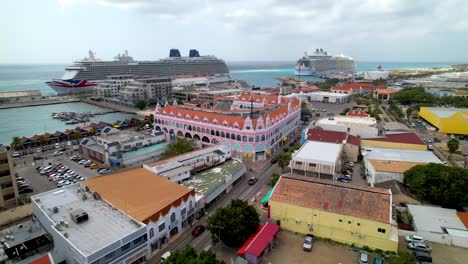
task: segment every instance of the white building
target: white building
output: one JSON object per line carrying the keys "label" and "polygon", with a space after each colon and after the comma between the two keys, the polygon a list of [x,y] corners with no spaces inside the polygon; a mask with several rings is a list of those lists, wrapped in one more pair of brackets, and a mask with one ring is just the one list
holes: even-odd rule
{"label": "white building", "polygon": [[339,104],[348,103],[350,100],[350,95],[348,94],[336,93],[317,91],[318,92],[302,93],[294,93],[287,96],[288,97],[293,97],[298,98],[302,100],[308,100],[310,97],[310,101],[317,102],[331,103],[335,103]]}
{"label": "white building", "polygon": [[108,79],[105,80],[99,83],[96,88],[97,94],[98,95],[104,97],[108,97],[115,98],[119,97],[121,88],[125,86],[132,81],[133,81],[134,76],[132,75],[117,75],[113,76],[108,76]]}
{"label": "white building", "polygon": [[31,197],[33,216],[54,240],[54,248],[50,251],[56,264],[65,261],[69,263],[132,263],[146,260],[148,252],[148,238],[146,225],[136,220],[118,208],[100,198],[99,194],[88,191],[80,184],[75,184],[58,190],[54,190],[36,195]]}
{"label": "white building", "polygon": [[363,137],[375,137],[379,135],[380,129],[375,118],[369,117],[359,117],[339,116],[330,117],[321,119],[316,122],[315,125],[325,130],[339,131],[343,132],[347,132],[351,135]]}
{"label": "white building", "polygon": [[119,130],[113,128],[107,127],[102,130],[101,135],[94,138],[89,138],[83,139],[80,143],[80,153],[86,157],[109,165],[116,165],[120,163],[126,164],[131,164],[148,159],[152,157],[159,157],[165,150],[167,143],[163,143],[167,140],[163,132],[155,132],[153,136],[130,130],[119,131]]}
{"label": "white building", "polygon": [[144,101],[149,104],[153,104],[159,102],[164,102],[172,99],[172,81],[170,77],[159,77],[157,78],[153,78],[139,79],[132,81],[125,86],[121,88],[120,93],[120,100],[129,104],[133,105],[139,101]]}
{"label": "white building", "polygon": [[424,240],[467,248],[468,248],[468,230],[460,218],[456,210],[432,206],[412,205],[407,205],[408,211],[411,215],[413,220],[413,225],[415,233],[424,237]]}
{"label": "white building", "polygon": [[205,169],[224,163],[227,159],[231,158],[231,148],[223,145],[216,145],[196,150],[170,158],[151,163],[143,164],[143,168],[149,171],[174,182],[179,183],[186,179],[190,178],[193,174]]}
{"label": "white building", "polygon": [[341,160],[341,154],[343,150],[343,146],[340,142],[339,144],[313,141],[307,141],[301,148],[293,153],[292,158],[289,164],[292,173],[303,175],[316,175],[320,178],[331,176],[334,180],[337,173],[341,168],[342,161]]}
{"label": "white building", "polygon": [[[135,224],[142,224],[145,228],[145,237],[148,241],[148,246],[145,252],[149,256],[154,254],[175,235],[185,229],[190,228],[190,224],[194,222],[196,209],[195,191],[158,176],[142,168],[138,168],[114,174],[93,178],[84,182],[91,191],[98,193],[101,198],[135,219]],[[108,220],[107,225],[112,225],[116,228],[120,228],[120,221],[114,220]],[[133,224],[131,220],[121,224],[124,225],[128,223]]]}
{"label": "white building", "polygon": [[364,79],[367,80],[375,80],[384,79],[382,80],[388,79],[390,73],[387,71],[365,71],[363,74]]}
{"label": "white building", "polygon": [[364,157],[364,161],[367,174],[367,180],[369,184],[372,184],[386,181],[394,179],[401,182],[403,181],[403,175],[405,171],[417,165],[432,163],[442,163],[438,157],[437,158],[432,151],[411,150],[380,148],[365,147],[361,149],[361,153]]}

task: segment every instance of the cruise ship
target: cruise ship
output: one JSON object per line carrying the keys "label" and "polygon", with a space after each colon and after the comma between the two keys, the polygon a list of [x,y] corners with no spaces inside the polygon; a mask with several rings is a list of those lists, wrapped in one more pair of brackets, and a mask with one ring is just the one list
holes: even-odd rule
{"label": "cruise ship", "polygon": [[344,73],[351,73],[355,71],[355,62],[353,58],[345,56],[341,54],[332,56],[322,49],[316,49],[316,51],[311,55],[306,54],[298,60],[295,69],[295,75],[309,76],[310,75],[321,77],[325,77],[329,74]]}
{"label": "cruise ship", "polygon": [[124,54],[118,54],[113,61],[103,61],[96,58],[94,52],[90,51],[88,57],[78,61],[65,69],[65,73],[61,79],[56,79],[45,82],[60,95],[64,94],[88,92],[94,89],[99,82],[106,80],[108,76],[123,75],[132,75],[136,78],[161,77],[170,77],[175,78],[178,76],[203,76],[207,78],[212,82],[222,82],[231,80],[228,68],[223,60],[211,55],[200,56],[199,51],[191,49],[188,57],[182,57],[178,49],[171,49],[168,58],[161,59],[156,61],[135,61],[125,50]]}

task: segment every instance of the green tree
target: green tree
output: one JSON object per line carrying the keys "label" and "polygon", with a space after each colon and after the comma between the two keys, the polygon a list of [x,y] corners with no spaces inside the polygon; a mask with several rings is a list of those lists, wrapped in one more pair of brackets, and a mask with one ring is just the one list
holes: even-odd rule
{"label": "green tree", "polygon": [[277,157],[278,161],[278,165],[283,169],[288,166],[291,159],[291,154],[288,152],[280,152]]}
{"label": "green tree", "polygon": [[412,113],[413,113],[413,108],[409,107],[406,109],[406,115],[408,119],[410,118]]}
{"label": "green tree", "polygon": [[455,138],[451,138],[447,143],[447,147],[449,151],[450,155],[450,159],[452,158],[452,154],[456,152],[459,148],[459,140]]}
{"label": "green tree", "polygon": [[188,263],[193,264],[224,264],[225,262],[221,260],[216,259],[216,255],[211,251],[203,251],[198,255],[194,249],[194,248],[188,245],[182,250],[178,250],[172,251],[170,256],[163,263],[176,264],[184,264]]}
{"label": "green tree", "polygon": [[211,233],[211,236],[214,243],[218,243],[220,240],[230,247],[238,247],[242,245],[252,233],[255,233],[260,223],[259,215],[254,206],[249,205],[247,201],[236,199],[238,200],[231,200],[229,207],[218,208],[214,214],[208,218],[207,223],[208,229]]}
{"label": "green tree", "polygon": [[48,140],[45,138],[46,137],[42,135],[38,137],[37,142],[41,145],[42,145]]}
{"label": "green tree", "polygon": [[191,151],[194,147],[194,143],[193,140],[191,140],[184,138],[179,138],[177,137],[175,141],[171,142],[167,147],[165,151],[162,155],[163,158],[167,158],[184,153]]}
{"label": "green tree", "polygon": [[346,115],[351,109],[350,108],[346,108],[339,114],[342,115]]}
{"label": "green tree", "polygon": [[94,134],[98,133],[98,129],[96,127],[92,127],[89,132],[91,135],[96,135]]}
{"label": "green tree", "polygon": [[141,110],[145,108],[147,104],[145,101],[140,101],[136,102],[135,106],[139,109]]}
{"label": "green tree", "polygon": [[394,100],[402,104],[421,103],[432,103],[436,100],[435,99],[430,93],[426,93],[423,87],[411,87],[410,88],[406,88],[401,90],[397,93],[394,95],[393,100]]}
{"label": "green tree", "polygon": [[276,173],[272,174],[272,175],[268,184],[271,186],[275,186],[275,185],[279,179],[280,177],[281,176],[277,173]]}
{"label": "green tree", "polygon": [[150,114],[149,119],[149,124],[152,125],[154,124],[154,114]]}
{"label": "green tree", "polygon": [[407,185],[410,192],[416,195],[419,199],[428,201],[434,204],[440,205],[444,207],[459,209],[468,204],[468,182],[468,170],[456,167],[450,167],[440,164],[431,163],[426,165],[421,165],[415,166],[404,173],[404,183]]}
{"label": "green tree", "polygon": [[21,139],[18,137],[16,136],[12,138],[12,143],[10,145],[11,148],[15,150],[21,145]]}

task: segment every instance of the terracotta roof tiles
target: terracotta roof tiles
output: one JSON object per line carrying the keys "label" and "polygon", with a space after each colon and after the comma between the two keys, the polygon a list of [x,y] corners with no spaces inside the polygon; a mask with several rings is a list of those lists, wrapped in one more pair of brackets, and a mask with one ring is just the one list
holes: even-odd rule
{"label": "terracotta roof tiles", "polygon": [[307,140],[312,141],[316,141],[334,143],[340,144],[344,141],[346,140],[347,136],[346,132],[341,132],[328,130],[316,129],[309,129],[307,133]]}
{"label": "terracotta roof tiles", "polygon": [[365,117],[369,117],[370,115],[366,112],[362,110],[352,110],[345,114],[347,115],[345,116]]}
{"label": "terracotta roof tiles", "polygon": [[342,183],[291,174],[286,174],[281,177],[275,188],[275,189],[269,200],[309,208],[321,210],[344,215],[348,215],[385,223],[390,223],[391,215],[391,190],[385,189],[357,186],[347,183]]}

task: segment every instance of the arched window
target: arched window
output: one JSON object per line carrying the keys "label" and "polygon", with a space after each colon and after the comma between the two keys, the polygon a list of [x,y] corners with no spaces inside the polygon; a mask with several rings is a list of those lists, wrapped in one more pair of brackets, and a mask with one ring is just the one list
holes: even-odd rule
{"label": "arched window", "polygon": [[247,142],[247,136],[243,136],[242,139],[243,142]]}
{"label": "arched window", "polygon": [[241,141],[241,136],[239,135],[236,136],[237,141]]}

